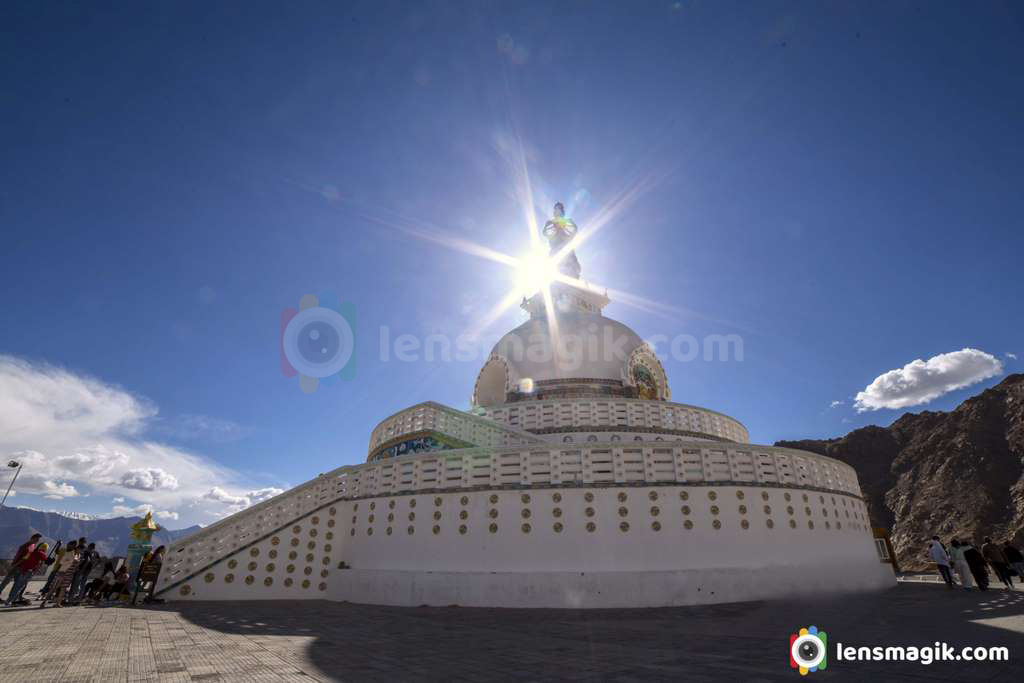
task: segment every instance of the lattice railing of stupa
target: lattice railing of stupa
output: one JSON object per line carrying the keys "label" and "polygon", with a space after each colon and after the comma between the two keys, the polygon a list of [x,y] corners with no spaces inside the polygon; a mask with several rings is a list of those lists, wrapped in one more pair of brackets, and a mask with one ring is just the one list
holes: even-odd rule
{"label": "lattice railing of stupa", "polygon": [[201,531],[172,543],[167,552],[158,585],[160,590],[254,543],[277,530],[335,501],[348,498],[348,473],[354,467],[344,466],[322,475],[273,498],[255,505],[206,527]]}
{"label": "lattice railing of stupa", "polygon": [[497,447],[542,442],[538,437],[503,424],[433,402],[425,402],[405,409],[385,419],[376,426],[371,434],[369,453],[373,453],[377,448],[404,435],[429,431],[436,431],[480,447]]}
{"label": "lattice railing of stupa", "polygon": [[735,419],[708,409],[683,404],[635,399],[551,399],[480,408],[481,414],[494,422],[517,429],[540,432],[553,429],[580,427],[579,431],[585,431],[587,427],[597,427],[666,430],[701,433],[739,443],[746,443],[750,440],[746,428]]}
{"label": "lattice railing of stupa", "polygon": [[628,443],[589,443],[571,447],[565,444],[497,449],[471,448],[388,460],[355,467],[347,472],[347,488],[352,499],[400,492],[510,486],[525,487],[580,484],[677,483],[724,482],[780,484],[831,490],[860,496],[854,470],[844,463],[814,454],[780,448],[691,441],[649,442]]}

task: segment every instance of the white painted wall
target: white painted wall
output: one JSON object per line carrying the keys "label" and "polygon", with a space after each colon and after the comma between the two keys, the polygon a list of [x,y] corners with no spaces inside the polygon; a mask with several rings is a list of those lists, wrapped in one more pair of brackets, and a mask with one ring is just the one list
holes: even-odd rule
{"label": "white painted wall", "polygon": [[[853,496],[765,486],[653,486],[649,485],[462,492],[390,496],[338,503],[303,520],[252,548],[233,554],[234,568],[224,561],[167,596],[176,599],[248,599],[323,598],[381,604],[484,605],[510,607],[591,607],[675,605],[763,598],[803,591],[864,590],[893,584],[892,570],[877,559],[863,503]],[[337,569],[342,561],[352,569]]]}
{"label": "white painted wall", "polygon": [[[644,486],[439,494],[434,496],[402,496],[349,503],[342,524],[347,525],[343,558],[352,568],[431,571],[596,571],[642,571],[755,566],[792,563],[794,558],[811,558],[822,552],[835,559],[876,555],[862,502],[848,496],[756,487],[716,486]],[[555,522],[564,525],[561,533],[554,530]],[[587,523],[595,524],[595,532],[587,531]],[[740,515],[739,506],[745,505],[748,513]],[[523,532],[523,524],[530,524],[530,533]],[[796,521],[797,529],[790,528],[789,519]],[[553,495],[561,495],[561,502],[553,502]],[[562,511],[561,518],[554,515],[556,507]],[[496,524],[498,531],[492,534],[490,524]]]}

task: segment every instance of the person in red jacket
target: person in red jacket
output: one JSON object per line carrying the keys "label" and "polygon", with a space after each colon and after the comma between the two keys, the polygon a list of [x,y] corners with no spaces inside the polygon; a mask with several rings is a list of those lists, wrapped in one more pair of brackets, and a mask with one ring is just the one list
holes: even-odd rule
{"label": "person in red jacket", "polygon": [[5,605],[10,606],[15,604],[26,605],[30,602],[21,598],[35,570],[46,561],[48,547],[47,543],[40,543],[27,556],[18,563],[19,574],[9,597]]}
{"label": "person in red jacket", "polygon": [[[18,567],[21,561],[31,553],[41,538],[41,534],[35,532],[30,539],[19,547],[14,555],[10,569],[0,584],[0,594],[7,585],[7,584],[17,579],[19,574]],[[13,596],[13,587],[11,594]]]}

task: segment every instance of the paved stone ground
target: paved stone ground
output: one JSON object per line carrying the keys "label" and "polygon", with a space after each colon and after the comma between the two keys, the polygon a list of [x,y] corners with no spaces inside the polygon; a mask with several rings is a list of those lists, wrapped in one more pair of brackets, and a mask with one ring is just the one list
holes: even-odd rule
{"label": "paved stone ground", "polygon": [[956,646],[1008,646],[1009,663],[871,663],[835,662],[831,649],[828,669],[814,673],[810,681],[1019,681],[1024,659],[1024,591],[991,590],[987,593],[951,591],[934,584],[902,584],[880,594],[649,610],[512,610],[453,608],[389,608],[325,602],[172,603],[157,607],[14,608],[0,611],[0,683],[120,681],[229,682],[240,681],[637,681],[641,680],[734,681],[800,681],[788,662],[788,635],[803,626],[817,625],[829,633],[830,641],[853,645],[928,645],[939,639]]}

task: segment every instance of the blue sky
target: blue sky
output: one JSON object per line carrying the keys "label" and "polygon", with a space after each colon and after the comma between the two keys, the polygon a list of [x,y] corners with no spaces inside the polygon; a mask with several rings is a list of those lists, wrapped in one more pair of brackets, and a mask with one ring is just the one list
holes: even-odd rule
{"label": "blue sky", "polygon": [[[466,408],[479,363],[379,361],[377,332],[458,334],[484,317],[516,281],[510,269],[411,235],[425,230],[520,255],[529,242],[508,154],[522,148],[538,200],[563,199],[583,230],[619,195],[635,199],[578,250],[586,278],[668,306],[657,313],[615,302],[604,311],[642,334],[741,334],[743,362],[665,361],[675,401],[714,408],[745,422],[754,442],[839,435],[864,424],[888,424],[904,410],[855,411],[852,399],[883,374],[922,358],[942,380],[945,354],[976,348],[992,359],[959,371],[986,378],[910,409],[947,409],[1020,367],[1024,330],[1020,309],[1024,159],[1024,14],[1008,3],[557,3],[384,3],[211,6],[201,3],[138,7],[8,4],[3,9],[0,150],[0,289],[6,321],[0,330],[7,423],[1,447],[28,460],[14,504],[106,514],[153,506],[171,527],[205,522],[340,465],[361,462],[374,423],[423,399]],[[279,313],[327,287],[358,307],[358,377],[308,395],[279,373]],[[486,330],[497,335],[524,320],[512,309]]]}

